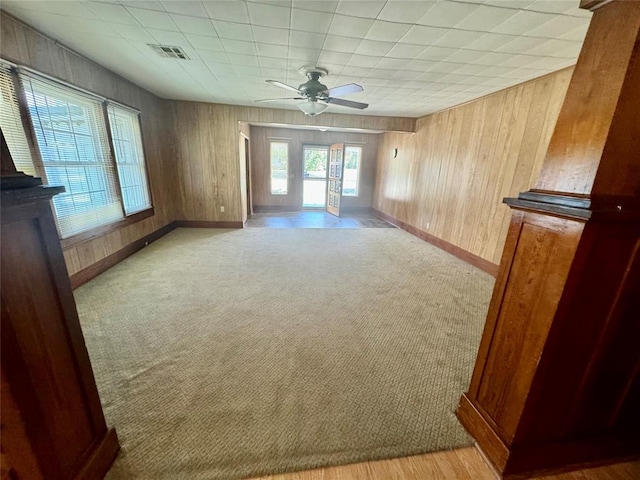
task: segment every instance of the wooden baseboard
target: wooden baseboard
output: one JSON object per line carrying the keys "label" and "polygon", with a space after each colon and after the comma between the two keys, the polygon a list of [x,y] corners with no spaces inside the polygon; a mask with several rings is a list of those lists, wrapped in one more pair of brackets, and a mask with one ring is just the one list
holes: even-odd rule
{"label": "wooden baseboard", "polygon": [[260,213],[283,212],[293,212],[300,211],[300,208],[292,206],[261,206],[253,205],[253,213]]}
{"label": "wooden baseboard", "polygon": [[114,428],[110,428],[94,450],[77,475],[74,476],[74,480],[90,480],[103,479],[106,475],[117,455],[120,448],[116,432]]}
{"label": "wooden baseboard", "polygon": [[160,238],[176,228],[176,222],[171,222],[163,227],[133,242],[121,249],[86,268],[70,276],[71,285],[73,289],[77,288],[110,268],[147,245]]}
{"label": "wooden baseboard", "polygon": [[499,269],[499,265],[493,263],[448,242],[432,235],[380,211],[372,209],[374,214],[394,225],[404,230],[413,235],[426,241],[447,252],[452,254],[470,264],[496,277]]}
{"label": "wooden baseboard", "polygon": [[197,221],[183,220],[179,220],[175,222],[176,227],[183,228],[244,228],[244,223],[240,221],[235,222],[227,221]]}

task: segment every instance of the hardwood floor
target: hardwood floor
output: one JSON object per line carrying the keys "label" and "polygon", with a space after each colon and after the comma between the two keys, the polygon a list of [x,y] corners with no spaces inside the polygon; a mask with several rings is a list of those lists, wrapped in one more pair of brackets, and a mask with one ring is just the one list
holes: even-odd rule
{"label": "hardwood floor", "polygon": [[[255,478],[250,480],[392,480],[494,480],[498,478],[487,464],[478,450],[474,447],[394,459],[366,462],[335,467],[329,467],[299,472]],[[546,476],[534,477],[540,480],[629,480],[640,478],[640,461],[618,464]]]}

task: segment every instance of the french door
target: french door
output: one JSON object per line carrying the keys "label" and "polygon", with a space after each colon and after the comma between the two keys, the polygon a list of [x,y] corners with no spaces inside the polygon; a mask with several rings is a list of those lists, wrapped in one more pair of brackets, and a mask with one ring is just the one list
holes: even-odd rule
{"label": "french door", "polygon": [[330,146],[329,161],[329,175],[328,179],[327,212],[340,217],[340,207],[342,192],[342,187],[344,164],[344,144],[335,144]]}

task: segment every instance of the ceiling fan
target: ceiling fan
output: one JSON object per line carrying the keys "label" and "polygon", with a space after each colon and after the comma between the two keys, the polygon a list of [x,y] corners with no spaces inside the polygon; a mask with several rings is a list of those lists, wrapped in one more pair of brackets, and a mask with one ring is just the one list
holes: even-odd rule
{"label": "ceiling fan", "polygon": [[300,73],[307,76],[308,81],[302,84],[297,88],[275,80],[265,80],[269,83],[278,87],[297,93],[299,97],[256,100],[256,102],[267,102],[287,100],[306,100],[297,105],[306,115],[313,116],[320,114],[326,110],[330,104],[359,109],[365,109],[369,104],[337,98],[346,95],[363,91],[361,86],[353,83],[340,86],[329,89],[318,80],[328,74],[328,70],[317,67],[303,67],[299,69]]}

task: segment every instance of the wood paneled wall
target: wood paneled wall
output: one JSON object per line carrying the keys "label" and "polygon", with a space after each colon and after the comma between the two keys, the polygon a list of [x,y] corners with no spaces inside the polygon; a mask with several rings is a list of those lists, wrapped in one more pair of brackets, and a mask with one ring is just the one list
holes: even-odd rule
{"label": "wood paneled wall", "polygon": [[[263,127],[251,126],[252,149],[251,162],[253,203],[254,207],[271,207],[275,206],[296,210],[300,208],[302,203],[303,173],[302,158],[304,145],[330,145],[336,143],[343,143],[360,146],[363,150],[360,172],[358,197],[342,197],[342,208],[363,208],[372,206],[376,159],[379,134],[373,134],[342,132],[324,132],[311,130]],[[289,143],[289,195],[271,195],[270,188],[270,148],[269,144],[272,139],[282,140]]]}
{"label": "wood paneled wall", "polygon": [[173,209],[176,184],[167,180],[176,178],[176,170],[173,155],[173,124],[166,121],[171,115],[170,102],[159,98],[99,65],[61,46],[52,40],[8,15],[1,13],[0,56],[12,62],[26,66],[140,110],[143,139],[151,186],[155,215],[136,223],[84,242],[68,249],[64,253],[68,270],[71,275],[103,259],[135,241],[171,222],[175,216]]}
{"label": "wood paneled wall", "polygon": [[[499,264],[509,223],[509,208],[501,203],[503,198],[529,189],[537,178],[572,72],[572,67],[454,108],[418,119],[415,134],[386,133],[382,135],[378,155],[374,208],[407,224],[494,263]],[[392,153],[397,147],[398,153],[395,159]]]}

